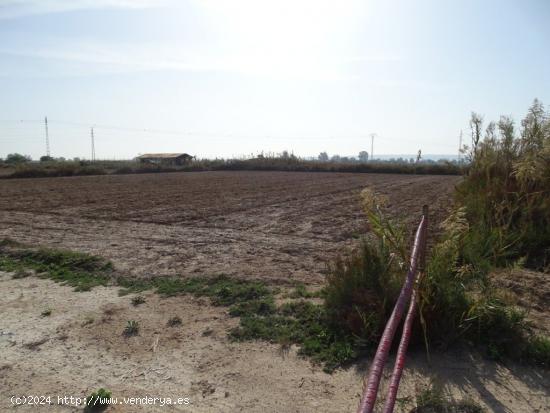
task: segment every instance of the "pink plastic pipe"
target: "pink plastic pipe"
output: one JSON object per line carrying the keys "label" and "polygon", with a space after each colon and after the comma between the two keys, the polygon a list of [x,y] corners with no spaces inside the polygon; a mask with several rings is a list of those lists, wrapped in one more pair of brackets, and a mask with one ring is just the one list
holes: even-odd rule
{"label": "pink plastic pipe", "polygon": [[[406,318],[404,324],[401,338],[397,353],[394,367],[391,378],[387,396],[383,411],[383,413],[393,413],[399,386],[402,375],[403,374],[406,355],[412,332],[412,328],[418,304],[417,297],[418,293],[417,289],[413,289],[411,298]],[[424,270],[426,253],[426,247],[427,237],[425,234],[422,240],[420,257],[421,263],[421,271]],[[424,205],[423,212],[424,217],[427,218],[427,207]],[[417,277],[416,284],[418,285],[423,274],[422,272]],[[427,232],[427,224],[423,231]]]}
{"label": "pink plastic pipe", "polygon": [[399,324],[405,311],[405,308],[412,294],[420,255],[425,244],[427,220],[426,208],[424,208],[424,213],[421,221],[417,229],[414,242],[410,262],[410,266],[405,281],[391,315],[387,323],[372,363],[366,384],[364,388],[364,392],[356,413],[372,413],[376,401],[378,389],[382,374],[383,368],[387,360],[392,342]]}
{"label": "pink plastic pipe", "polygon": [[403,373],[408,345],[410,341],[413,323],[415,316],[417,305],[417,291],[413,290],[408,312],[404,322],[403,331],[397,354],[395,363],[383,411],[383,413],[392,413],[395,405],[399,384]]}

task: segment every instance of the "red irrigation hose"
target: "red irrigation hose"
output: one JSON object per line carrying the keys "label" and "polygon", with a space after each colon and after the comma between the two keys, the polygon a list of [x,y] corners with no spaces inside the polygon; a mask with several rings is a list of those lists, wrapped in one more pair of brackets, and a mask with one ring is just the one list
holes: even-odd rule
{"label": "red irrigation hose", "polygon": [[[398,349],[395,362],[385,403],[383,413],[392,413],[395,405],[398,390],[404,367],[407,349],[410,341],[412,329],[418,303],[417,300],[418,291],[414,288],[411,298],[408,312],[404,322],[402,335]],[[424,271],[425,262],[427,237],[425,235],[422,241],[420,258],[421,262],[421,271]],[[418,285],[422,276],[422,272],[417,276],[416,284]],[[423,214],[427,218],[427,207],[424,207]],[[427,224],[424,230],[427,231]]]}
{"label": "red irrigation hose", "polygon": [[427,223],[427,215],[424,209],[424,214],[416,232],[410,262],[410,266],[405,281],[391,315],[386,325],[372,364],[362,398],[358,407],[357,413],[372,413],[376,400],[378,389],[382,374],[383,368],[387,360],[390,349],[395,333],[405,311],[405,308],[412,294],[420,255],[425,244],[426,229]]}
{"label": "red irrigation hose", "polygon": [[404,323],[402,336],[397,353],[396,359],[383,411],[383,413],[392,413],[395,405],[400,380],[403,372],[408,345],[411,337],[412,326],[415,316],[417,305],[417,292],[415,289],[412,294],[408,312]]}

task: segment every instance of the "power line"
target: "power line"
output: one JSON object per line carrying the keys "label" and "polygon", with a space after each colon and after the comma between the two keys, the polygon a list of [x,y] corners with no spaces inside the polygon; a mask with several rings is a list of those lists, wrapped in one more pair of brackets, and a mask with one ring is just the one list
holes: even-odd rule
{"label": "power line", "polygon": [[[112,125],[98,124],[94,124],[94,129],[100,129],[117,130],[121,131],[147,133],[153,134],[184,135],[224,138],[232,139],[235,138],[246,138],[255,139],[259,138],[276,139],[301,139],[324,140],[336,140],[346,138],[363,139],[365,135],[353,135],[343,134],[336,136],[333,135],[329,136],[305,136],[297,134],[293,136],[285,136],[261,133],[259,134],[239,134],[223,132],[201,132],[185,130],[170,130],[143,128],[135,128],[116,126]],[[50,123],[56,123],[88,128],[91,124],[87,123],[61,120],[54,120],[50,119]]]}
{"label": "power line", "polygon": [[[258,139],[281,140],[302,140],[331,141],[355,139],[360,140],[364,139],[366,135],[333,134],[330,136],[305,136],[297,134],[291,136],[287,136],[268,134],[239,134],[223,132],[204,132],[177,130],[169,130],[125,127],[101,124],[94,124],[94,129],[102,129],[106,131],[102,136],[108,138],[119,138],[121,135],[114,135],[107,131],[119,131],[137,133],[143,133],[153,135],[159,135],[163,134],[170,135],[186,136],[207,137],[214,139]],[[381,139],[386,142],[412,143],[416,144],[419,142],[401,138],[381,137],[375,133],[366,136],[371,136],[371,159],[373,159],[374,153],[374,137]],[[79,122],[49,119],[48,122],[51,126],[52,123],[68,125],[76,127],[89,128],[90,124]],[[0,122],[13,123],[24,123],[47,122],[34,120],[0,120]],[[450,148],[452,145],[439,142],[428,142],[427,145],[436,145],[440,147],[444,146]],[[20,132],[29,133],[24,131],[16,131],[16,133],[10,132],[12,136],[16,135]],[[7,138],[0,138],[0,141],[5,141]],[[9,127],[14,129],[14,126]]]}
{"label": "power line", "polygon": [[37,120],[33,119],[20,119],[16,120],[10,119],[2,119],[0,122],[5,123],[23,123],[21,122],[30,123],[41,123],[44,121],[41,119]]}

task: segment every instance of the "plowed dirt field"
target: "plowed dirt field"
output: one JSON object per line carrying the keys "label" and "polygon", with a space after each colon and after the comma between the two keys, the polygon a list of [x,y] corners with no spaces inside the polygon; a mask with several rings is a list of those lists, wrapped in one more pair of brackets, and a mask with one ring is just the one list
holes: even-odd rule
{"label": "plowed dirt field", "polygon": [[388,196],[390,213],[408,222],[411,230],[418,221],[423,203],[430,205],[433,230],[450,202],[450,195],[459,178],[455,176],[422,176],[377,174],[254,172],[204,172],[200,173],[185,173],[6,180],[0,180],[0,237],[8,237],[24,243],[66,248],[96,254],[112,260],[117,268],[137,277],[161,275],[206,275],[222,273],[243,277],[261,278],[278,282],[299,281],[314,284],[322,282],[326,261],[353,244],[360,235],[369,231],[360,206],[359,194],[362,189],[368,187]]}

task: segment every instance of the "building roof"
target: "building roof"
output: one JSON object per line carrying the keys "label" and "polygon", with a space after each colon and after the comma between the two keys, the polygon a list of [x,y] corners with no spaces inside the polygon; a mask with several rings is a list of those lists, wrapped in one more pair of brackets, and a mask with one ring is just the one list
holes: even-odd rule
{"label": "building roof", "polygon": [[190,156],[189,154],[185,153],[147,153],[149,154],[144,154],[137,157],[138,158],[147,158],[166,159],[172,159],[184,156]]}

